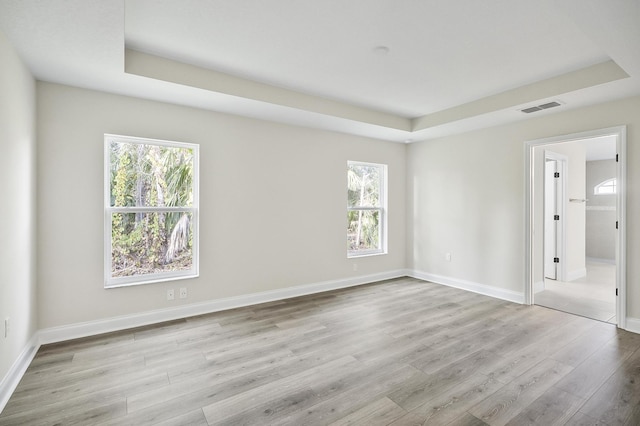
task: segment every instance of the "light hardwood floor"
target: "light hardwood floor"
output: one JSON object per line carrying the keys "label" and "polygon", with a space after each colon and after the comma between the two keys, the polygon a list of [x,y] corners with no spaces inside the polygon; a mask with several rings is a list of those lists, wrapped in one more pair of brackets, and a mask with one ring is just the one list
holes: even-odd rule
{"label": "light hardwood floor", "polygon": [[418,425],[423,424],[446,425],[595,425],[640,424],[640,335],[618,330],[612,325],[537,306],[524,306],[413,279],[406,278],[207,315],[42,347],[0,417],[0,425],[306,425]]}
{"label": "light hardwood floor", "polygon": [[535,304],[615,324],[616,320],[616,298],[615,294],[616,282],[616,268],[615,264],[600,262],[588,261],[586,265],[587,276],[568,282],[545,279],[545,290],[534,294]]}

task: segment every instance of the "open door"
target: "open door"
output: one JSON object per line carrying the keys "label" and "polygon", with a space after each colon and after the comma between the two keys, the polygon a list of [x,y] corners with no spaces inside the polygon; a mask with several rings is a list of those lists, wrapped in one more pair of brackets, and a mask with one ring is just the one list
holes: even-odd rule
{"label": "open door", "polygon": [[545,151],[544,196],[544,277],[548,279],[559,280],[565,280],[565,263],[563,245],[565,244],[564,237],[564,205],[565,183],[567,168],[567,160],[566,156],[550,151]]}
{"label": "open door", "polygon": [[544,274],[545,278],[556,280],[558,277],[559,252],[558,247],[558,224],[559,218],[557,198],[557,182],[559,178],[558,161],[546,157],[545,166],[545,189],[544,193],[545,197],[544,236]]}

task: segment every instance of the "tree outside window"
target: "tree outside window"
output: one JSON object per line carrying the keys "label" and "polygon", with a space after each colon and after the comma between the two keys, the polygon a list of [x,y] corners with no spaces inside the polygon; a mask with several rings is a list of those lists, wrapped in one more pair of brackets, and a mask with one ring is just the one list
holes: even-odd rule
{"label": "tree outside window", "polygon": [[110,135],[105,135],[105,288],[196,276],[198,272],[197,239],[198,212],[197,207],[197,185],[198,145]]}
{"label": "tree outside window", "polygon": [[386,214],[385,210],[386,204],[385,198],[386,186],[386,165],[349,161],[347,173],[347,252],[349,257],[383,253],[385,245],[385,234]]}

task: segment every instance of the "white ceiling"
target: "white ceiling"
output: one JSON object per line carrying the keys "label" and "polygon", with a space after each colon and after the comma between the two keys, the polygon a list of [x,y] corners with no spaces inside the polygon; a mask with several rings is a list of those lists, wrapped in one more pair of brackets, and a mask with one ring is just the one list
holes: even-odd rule
{"label": "white ceiling", "polygon": [[[524,119],[640,93],[640,0],[451,0],[447,1],[425,0],[312,0],[208,0],[0,0],[0,26],[37,79],[260,118],[401,142],[421,140]],[[562,101],[562,107],[527,115],[517,110],[552,100]],[[380,45],[389,49],[381,53]]]}

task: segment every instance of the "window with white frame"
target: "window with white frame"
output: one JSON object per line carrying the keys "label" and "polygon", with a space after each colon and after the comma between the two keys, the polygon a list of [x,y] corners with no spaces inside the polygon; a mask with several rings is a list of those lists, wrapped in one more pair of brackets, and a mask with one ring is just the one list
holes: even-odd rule
{"label": "window with white frame", "polygon": [[602,182],[594,187],[594,195],[601,195],[616,194],[617,188],[616,189],[617,183],[616,177],[612,179],[606,180]]}
{"label": "window with white frame", "polygon": [[376,254],[386,253],[386,186],[387,166],[382,164],[348,161],[347,168],[347,253],[348,257],[353,257]]}
{"label": "window with white frame", "polygon": [[185,143],[112,135],[105,135],[105,287],[114,287],[193,277],[198,276],[198,168],[199,154],[198,145]]}

